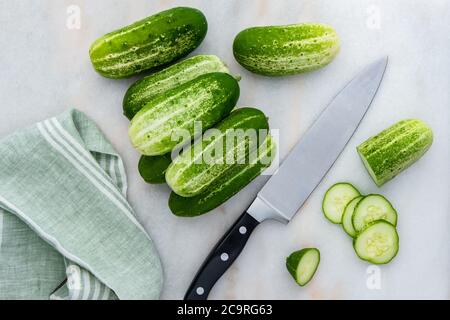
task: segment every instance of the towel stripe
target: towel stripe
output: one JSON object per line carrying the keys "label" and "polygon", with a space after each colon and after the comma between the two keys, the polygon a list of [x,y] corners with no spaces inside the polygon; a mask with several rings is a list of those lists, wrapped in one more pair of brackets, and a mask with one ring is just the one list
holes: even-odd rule
{"label": "towel stripe", "polygon": [[[6,210],[14,213],[27,223],[27,225],[37,233],[45,240],[52,245],[60,252],[65,256],[76,263],[85,268],[89,270],[92,270],[88,264],[80,259],[76,256],[72,254],[61,245],[58,240],[53,237],[45,232],[26,215],[18,208],[6,199],[0,195],[0,201],[3,206]],[[97,276],[101,282],[106,283],[104,280]]]}
{"label": "towel stripe", "polygon": [[109,300],[110,294],[111,291],[109,287],[105,286],[104,289],[104,290],[101,300]]}
{"label": "towel stripe", "polygon": [[[84,148],[63,128],[56,118],[52,118],[49,120],[44,121],[50,133],[56,139],[69,149],[69,152],[94,174],[116,197],[124,206],[128,208],[128,212],[125,212],[129,219],[147,235],[145,231],[132,213],[132,209],[127,201],[114,185],[109,181],[111,180],[99,166],[99,165],[88,151]],[[53,131],[52,124],[54,125],[58,132]]]}
{"label": "towel stripe", "polygon": [[125,170],[123,162],[119,157],[116,157],[119,175],[120,177],[122,193],[125,198],[127,194],[128,185],[127,184],[127,179]]}
{"label": "towel stripe", "polygon": [[88,300],[91,290],[91,281],[89,273],[85,270],[82,270],[81,272],[82,278],[81,276],[82,282],[82,290],[81,290],[83,293],[81,299],[82,300]]}
{"label": "towel stripe", "polygon": [[111,179],[108,177],[104,171],[102,171],[98,164],[93,158],[91,154],[87,151],[66,131],[62,127],[56,119],[52,117],[52,119],[44,121],[50,134],[58,141],[67,148],[70,153],[104,184],[123,204],[131,210],[128,202],[122,197],[120,193],[115,186],[111,183]]}
{"label": "towel stripe", "polygon": [[67,147],[69,152],[72,151],[72,155],[65,151],[63,147],[58,142],[62,140],[59,136],[57,141],[57,137],[50,134],[53,132],[47,131],[48,126],[44,127],[43,123],[38,123],[37,126],[40,132],[50,145],[51,145],[71,163],[77,169],[87,178],[109,199],[120,209],[124,212],[127,217],[148,237],[147,233],[130,212],[129,208],[125,207],[121,201],[120,201],[100,184],[96,178],[87,171],[83,165],[83,162],[80,163],[80,158],[73,155],[73,149],[68,149],[71,147],[65,143],[65,147]]}
{"label": "towel stripe", "polygon": [[100,288],[101,285],[99,281],[95,278],[94,279],[94,289],[92,295],[90,299],[93,300],[97,300],[99,298]]}
{"label": "towel stripe", "polygon": [[0,249],[1,249],[3,238],[3,221],[4,213],[2,209],[0,207]]}

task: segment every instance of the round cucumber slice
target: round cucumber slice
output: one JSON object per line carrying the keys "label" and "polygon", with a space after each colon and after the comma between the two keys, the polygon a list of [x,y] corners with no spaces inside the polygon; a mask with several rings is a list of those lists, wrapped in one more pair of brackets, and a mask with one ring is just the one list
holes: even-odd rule
{"label": "round cucumber slice", "polygon": [[316,248],[306,248],[301,250],[293,252],[286,260],[286,266],[291,275],[300,286],[304,286],[311,280],[315,273],[319,264],[320,260],[320,251]]}
{"label": "round cucumber slice", "polygon": [[360,195],[359,191],[355,187],[349,183],[342,182],[344,183],[337,183],[330,187],[325,194],[322,205],[322,209],[325,217],[333,223],[338,224],[342,223],[342,217],[345,208],[350,201]]}
{"label": "round cucumber slice", "polygon": [[356,206],[364,197],[362,196],[358,196],[349,202],[345,208],[344,211],[342,218],[342,225],[345,232],[352,237],[355,237],[357,233],[353,226],[352,219],[353,214]]}
{"label": "round cucumber slice", "polygon": [[387,221],[396,227],[397,221],[397,213],[391,204],[386,198],[381,195],[377,194],[371,194],[363,198],[355,207],[352,219],[352,223],[354,228],[356,232],[360,232],[362,230],[367,226],[373,222],[379,220],[383,220]]}
{"label": "round cucumber slice", "polygon": [[385,264],[391,261],[397,254],[399,247],[399,237],[396,228],[390,223],[381,219],[380,221],[375,222],[361,232],[354,241],[354,248],[357,255],[363,260],[376,264]]}

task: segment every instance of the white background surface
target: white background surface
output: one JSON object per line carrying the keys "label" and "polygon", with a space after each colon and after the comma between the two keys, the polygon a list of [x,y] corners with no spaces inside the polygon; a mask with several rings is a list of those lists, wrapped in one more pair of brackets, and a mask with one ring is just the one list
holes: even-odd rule
{"label": "white background surface", "polygon": [[[167,206],[169,187],[146,185],[137,172],[138,153],[131,147],[127,135],[128,120],[122,115],[121,103],[124,92],[134,79],[114,80],[103,78],[95,73],[89,62],[88,49],[93,40],[105,33],[161,10],[180,5],[199,7],[205,14],[209,23],[207,38],[195,53],[217,54],[227,62],[233,72],[242,75],[240,106],[257,106],[270,117],[271,128],[280,128],[280,147],[282,158],[339,89],[365,65],[384,54],[389,54],[390,60],[384,81],[372,106],[352,140],[328,175],[288,226],[273,222],[266,222],[255,231],[243,253],[212,291],[210,299],[284,299],[449,298],[449,202],[450,42],[450,1],[410,1],[315,0],[269,1],[258,0],[150,1],[72,0],[11,1],[1,0],[0,5],[0,137],[75,106],[96,121],[124,158],[129,179],[129,199],[159,250],[165,270],[164,298],[181,298],[201,263],[215,243],[248,205],[266,178],[261,178],[221,207],[206,215],[192,219],[183,219],[172,216]],[[239,66],[233,58],[231,48],[234,36],[243,28],[256,25],[297,23],[306,21],[328,23],[335,27],[341,38],[341,52],[331,65],[315,73],[281,78],[267,78],[251,74]],[[372,291],[366,284],[370,265],[355,257],[350,238],[339,227],[328,222],[321,213],[320,206],[323,193],[331,184],[343,180],[353,182],[363,193],[376,192],[387,195],[399,212],[400,253],[391,264],[379,267],[382,289]],[[354,148],[369,136],[401,119],[417,117],[429,123],[434,130],[435,142],[427,154],[414,166],[380,189],[376,187],[364,169]],[[304,246],[316,246],[321,250],[322,260],[315,278],[306,288],[300,288],[293,282],[284,265],[285,256]],[[67,7],[76,4],[81,10],[81,28],[75,30],[67,28]]]}

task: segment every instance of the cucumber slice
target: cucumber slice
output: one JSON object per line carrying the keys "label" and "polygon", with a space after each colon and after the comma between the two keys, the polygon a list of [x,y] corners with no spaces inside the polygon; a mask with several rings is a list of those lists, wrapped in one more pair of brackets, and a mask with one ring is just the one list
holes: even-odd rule
{"label": "cucumber slice", "polygon": [[320,253],[318,249],[314,248],[306,248],[301,250],[293,252],[286,260],[286,266],[291,275],[300,286],[304,286],[311,280],[315,273],[319,264],[320,260]]}
{"label": "cucumber slice", "polygon": [[362,196],[358,196],[349,202],[345,208],[344,211],[342,218],[342,225],[345,232],[352,237],[355,237],[357,233],[353,226],[352,219],[353,214],[356,206],[364,197]]}
{"label": "cucumber slice", "polygon": [[360,233],[354,241],[354,250],[360,259],[376,264],[385,264],[391,261],[397,254],[399,247],[399,237],[396,228],[390,223],[380,219],[369,226]]}
{"label": "cucumber slice", "polygon": [[336,183],[327,190],[324,197],[322,205],[322,209],[325,217],[333,223],[338,224],[342,223],[342,217],[345,208],[350,201],[360,195],[359,191],[355,187],[349,183]]}
{"label": "cucumber slice", "polygon": [[372,194],[365,197],[356,205],[352,219],[352,223],[354,228],[356,232],[359,232],[373,222],[379,220],[383,220],[387,221],[396,227],[397,221],[397,213],[391,204],[386,198],[381,195],[377,194]]}

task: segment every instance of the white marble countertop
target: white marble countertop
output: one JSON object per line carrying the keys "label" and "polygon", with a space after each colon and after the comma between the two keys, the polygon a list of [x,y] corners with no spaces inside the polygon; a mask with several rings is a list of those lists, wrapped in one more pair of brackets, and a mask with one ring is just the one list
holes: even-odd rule
{"label": "white marble countertop", "polygon": [[[217,284],[209,297],[213,299],[276,299],[449,298],[449,232],[450,88],[450,2],[443,0],[415,1],[347,0],[292,0],[286,1],[253,0],[177,1],[46,0],[36,1],[0,1],[0,102],[0,136],[73,107],[85,112],[96,121],[124,158],[129,179],[129,199],[159,250],[165,270],[165,283],[162,298],[181,298],[201,263],[217,240],[248,205],[266,178],[260,178],[221,207],[206,215],[191,219],[173,217],[167,206],[169,187],[148,185],[142,181],[137,171],[138,153],[131,147],[127,134],[128,121],[122,114],[121,102],[124,92],[133,80],[110,80],[97,75],[90,65],[88,50],[92,41],[105,33],[158,11],[179,5],[193,6],[202,9],[209,21],[208,35],[196,53],[211,53],[221,56],[234,72],[242,75],[240,106],[258,106],[269,116],[271,127],[280,129],[280,148],[282,158],[339,89],[365,65],[383,54],[389,54],[390,60],[386,75],[375,101],[352,140],[324,180],[288,226],[269,221],[258,227],[241,256]],[[234,36],[243,28],[255,25],[296,23],[306,21],[329,23],[335,27],[341,37],[342,49],[335,61],[325,69],[309,74],[279,78],[267,78],[251,74],[237,64],[232,55],[231,47]],[[351,181],[365,193],[379,192],[391,199],[399,213],[400,252],[390,265],[373,268],[356,257],[349,238],[340,228],[327,222],[321,213],[320,205],[324,190],[333,183],[342,180]],[[375,186],[363,167],[354,147],[370,136],[398,120],[417,116],[429,123],[435,132],[435,141],[429,152],[414,166],[380,189]],[[316,246],[321,250],[322,260],[315,278],[306,288],[300,288],[294,283],[285,269],[285,257],[292,251],[305,246]],[[80,13],[80,28],[69,17],[79,9]],[[380,283],[374,282],[379,274]]]}

